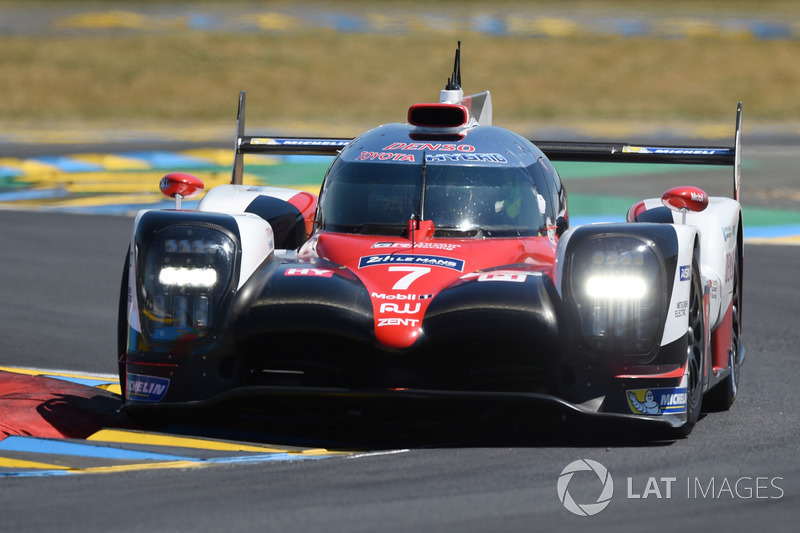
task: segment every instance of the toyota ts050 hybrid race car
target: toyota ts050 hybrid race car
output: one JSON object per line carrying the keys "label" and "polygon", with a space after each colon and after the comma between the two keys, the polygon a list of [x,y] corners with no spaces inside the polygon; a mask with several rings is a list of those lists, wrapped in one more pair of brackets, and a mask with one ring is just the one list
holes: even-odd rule
{"label": "toyota ts050 hybrid race car", "polygon": [[[734,402],[744,351],[742,344],[742,216],[739,201],[741,104],[732,147],[635,146],[615,143],[534,142],[492,124],[490,93],[463,96],[458,46],[454,70],[437,102],[411,105],[406,122],[379,126],[354,139],[246,136],[244,131],[245,99],[241,92],[232,181],[207,191],[195,210],[181,210],[180,201],[202,190],[203,184],[191,175],[176,172],[161,179],[162,192],[176,199],[176,209],[143,210],[136,217],[122,282],[118,343],[120,376],[126,410],[140,415],[170,408],[202,407],[233,398],[258,398],[281,406],[304,400],[360,402],[409,399],[414,402],[516,398],[535,406],[600,417],[638,419],[677,435],[689,434],[703,406],[725,410]],[[732,197],[710,197],[701,189],[687,185],[635,203],[627,213],[627,222],[570,226],[566,191],[551,160],[732,165]],[[333,154],[318,196],[305,192],[242,183],[244,154]]]}

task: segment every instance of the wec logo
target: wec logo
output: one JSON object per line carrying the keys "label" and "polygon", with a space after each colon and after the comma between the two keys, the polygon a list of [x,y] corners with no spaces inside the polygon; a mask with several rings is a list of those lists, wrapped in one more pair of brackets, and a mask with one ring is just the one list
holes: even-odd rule
{"label": "wec logo", "polygon": [[[559,477],[557,487],[559,499],[566,509],[579,516],[592,516],[599,513],[607,507],[613,495],[614,488],[612,476],[603,465],[590,459],[581,459],[571,463],[564,468]],[[595,503],[577,504],[567,489],[576,472],[590,471],[596,474],[602,485],[602,489]]]}

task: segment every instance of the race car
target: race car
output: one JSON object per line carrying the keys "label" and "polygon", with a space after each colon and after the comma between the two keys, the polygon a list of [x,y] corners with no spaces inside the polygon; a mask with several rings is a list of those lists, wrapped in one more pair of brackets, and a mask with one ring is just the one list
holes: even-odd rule
{"label": "race car", "polygon": [[[175,209],[148,209],[137,213],[122,278],[119,313],[118,360],[125,410],[138,414],[211,406],[234,398],[287,407],[304,402],[319,405],[414,404],[417,408],[443,400],[462,402],[518,401],[534,414],[551,410],[665,428],[673,436],[689,435],[702,409],[726,410],[734,403],[745,352],[742,342],[742,213],[740,204],[741,102],[732,147],[655,146],[589,142],[536,142],[493,124],[489,91],[466,96],[461,88],[460,42],[452,73],[437,102],[411,105],[405,122],[381,125],[355,138],[245,136],[245,92],[240,92],[232,182],[207,191],[195,210],[182,209],[181,201],[203,191],[200,179],[177,171],[161,179],[161,191],[176,201]],[[712,197],[689,184],[632,205],[624,223],[594,223],[570,227],[566,190],[552,161],[722,164],[733,168],[732,197]],[[253,153],[334,155],[317,195],[297,190],[243,184],[244,155]]]}

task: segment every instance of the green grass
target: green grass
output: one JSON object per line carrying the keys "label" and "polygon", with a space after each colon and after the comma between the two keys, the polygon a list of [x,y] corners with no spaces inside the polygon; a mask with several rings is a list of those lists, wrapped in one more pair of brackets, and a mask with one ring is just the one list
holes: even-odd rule
{"label": "green grass", "polygon": [[[408,105],[420,101],[435,101],[449,74],[457,38],[462,40],[464,90],[468,92],[492,91],[495,123],[511,125],[576,120],[619,121],[686,121],[730,124],[737,101],[744,101],[747,121],[790,122],[800,119],[800,40],[762,41],[739,38],[695,38],[681,39],[576,37],[539,39],[463,34],[362,35],[322,31],[281,34],[237,34],[180,31],[112,36],[0,36],[0,119],[8,124],[27,120],[45,124],[72,121],[126,125],[231,124],[239,90],[248,90],[248,124],[258,125],[280,124],[284,130],[337,122],[345,129],[404,119]],[[800,8],[793,2],[761,2],[759,11],[748,11],[753,2],[705,2],[670,2],[671,7],[694,6],[695,12],[708,13],[721,6],[760,16],[771,13],[791,17],[800,16]],[[625,3],[609,1],[604,3],[568,2],[575,8],[624,9]],[[113,8],[113,2],[91,4],[101,11]],[[474,10],[485,3],[458,3]],[[647,2],[648,8],[660,9],[661,2]],[[364,6],[364,2],[345,2],[344,6]],[[549,8],[565,4],[538,3]],[[282,3],[263,5],[265,11]],[[446,2],[435,9],[443,9],[454,2]],[[0,2],[0,9],[15,3]]]}

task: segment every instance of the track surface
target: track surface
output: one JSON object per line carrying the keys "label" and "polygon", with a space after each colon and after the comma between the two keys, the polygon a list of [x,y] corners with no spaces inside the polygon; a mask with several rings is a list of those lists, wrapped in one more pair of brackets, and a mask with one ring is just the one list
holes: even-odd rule
{"label": "track surface", "polygon": [[[746,245],[744,323],[748,358],[742,373],[739,398],[731,411],[704,416],[688,439],[659,445],[641,445],[588,428],[584,435],[547,438],[532,431],[523,436],[449,442],[433,441],[431,446],[377,456],[249,465],[226,465],[208,469],[139,471],[104,475],[0,479],[2,529],[9,531],[90,531],[106,529],[121,531],[340,531],[526,531],[563,529],[600,531],[683,530],[720,526],[732,531],[795,530],[800,500],[800,418],[795,407],[800,373],[796,350],[800,339],[795,318],[800,295],[795,277],[800,248],[791,246]],[[131,218],[0,211],[0,323],[2,327],[2,364],[114,373],[114,333],[119,275],[131,224]],[[607,509],[592,517],[576,517],[560,504],[556,487],[561,472],[570,462],[584,458],[596,460],[606,466],[615,483],[614,496]],[[600,484],[594,474],[578,472],[569,487],[570,494],[581,503],[595,502]],[[759,183],[796,182],[791,159],[780,159],[787,164]]]}

